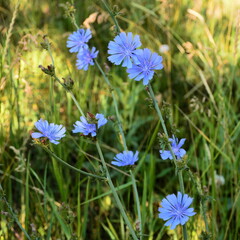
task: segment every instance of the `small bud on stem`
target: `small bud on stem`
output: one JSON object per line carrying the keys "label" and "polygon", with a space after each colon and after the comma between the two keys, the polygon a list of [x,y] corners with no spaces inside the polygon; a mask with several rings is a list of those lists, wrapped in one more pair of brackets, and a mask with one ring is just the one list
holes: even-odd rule
{"label": "small bud on stem", "polygon": [[44,73],[48,75],[53,76],[55,75],[55,67],[52,65],[48,65],[47,68],[46,68],[41,65],[39,65],[39,67]]}

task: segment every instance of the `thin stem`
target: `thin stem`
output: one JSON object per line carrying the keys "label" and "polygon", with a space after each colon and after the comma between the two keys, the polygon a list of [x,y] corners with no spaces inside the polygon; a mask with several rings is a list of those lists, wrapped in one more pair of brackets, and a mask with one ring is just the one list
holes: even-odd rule
{"label": "thin stem", "polygon": [[[72,99],[80,112],[82,116],[85,116],[81,108],[76,99],[71,90],[67,89],[66,87],[60,80],[55,73],[55,71],[53,76],[54,78],[66,91],[67,92],[69,93]],[[48,51],[52,61],[52,64],[55,70],[55,68],[54,61],[51,50],[51,46],[48,41]]]}
{"label": "thin stem", "polygon": [[142,222],[141,213],[140,204],[138,192],[136,184],[136,181],[134,175],[130,169],[130,172],[132,180],[133,189],[135,198],[135,200],[137,207],[138,216],[139,222],[140,236],[140,240],[142,240]]}
{"label": "thin stem", "polygon": [[124,150],[127,151],[127,147],[126,140],[123,130],[123,129],[120,118],[120,114],[119,114],[117,101],[114,93],[114,90],[107,76],[99,64],[97,60],[95,60],[95,62],[99,70],[103,76],[104,79],[108,85],[113,99],[115,109],[117,120],[119,130],[122,138]]}
{"label": "thin stem", "polygon": [[0,191],[2,192],[1,196],[4,201],[6,204],[13,218],[19,227],[23,232],[27,238],[27,239],[31,240],[30,236],[28,234],[21,224],[13,211],[12,207],[10,205],[5,197],[3,189],[1,183],[0,184]]}
{"label": "thin stem", "polygon": [[46,147],[43,147],[43,149],[47,152],[53,157],[60,162],[69,168],[79,173],[83,174],[87,176],[96,178],[104,180],[107,180],[105,179],[107,178],[103,177],[93,174],[89,173],[76,168],[71,165],[67,163],[56,155],[50,150]]}
{"label": "thin stem", "polygon": [[105,8],[110,15],[113,20],[116,27],[117,34],[121,33],[120,32],[120,28],[115,16],[115,15],[111,10],[105,0],[102,0],[103,3]]}
{"label": "thin stem", "polygon": [[185,193],[183,179],[182,174],[182,170],[179,170],[178,173],[179,182],[180,186],[180,190],[183,195]]}
{"label": "thin stem", "polygon": [[72,91],[69,90],[68,92],[73,100],[78,109],[81,114],[81,115],[85,117],[85,116],[80,106],[72,92]]}
{"label": "thin stem", "polygon": [[209,233],[209,229],[207,217],[205,203],[206,199],[205,201],[205,195],[204,197],[203,192],[201,186],[200,181],[196,180],[191,170],[189,168],[187,172],[194,184],[195,184],[196,188],[201,200],[200,201],[200,207],[201,213],[203,216],[203,218],[205,225],[206,232]]}
{"label": "thin stem", "polygon": [[123,206],[120,200],[116,190],[111,179],[106,163],[101,149],[98,141],[96,141],[96,145],[100,158],[102,162],[102,164],[106,174],[108,183],[110,188],[111,188],[113,195],[120,211],[123,218],[124,218],[125,222],[127,225],[134,240],[138,240],[138,237],[137,237],[135,232],[126,214]]}
{"label": "thin stem", "polygon": [[75,16],[73,16],[72,18],[71,16],[72,22],[78,31],[79,28],[76,22]]}
{"label": "thin stem", "polygon": [[[153,90],[150,83],[149,82],[148,86],[150,94],[151,97],[156,111],[158,115],[164,132],[167,138],[169,138],[169,137],[166,127],[164,119],[163,119],[161,111],[159,107],[156,99],[155,98]],[[170,151],[173,158],[174,163],[176,168],[177,168],[177,161],[175,155],[173,151],[170,143],[168,143],[168,147]]]}
{"label": "thin stem", "polygon": [[[164,132],[167,137],[168,139],[169,137],[165,123],[163,118],[162,115],[161,111],[155,98],[153,90],[150,83],[149,82],[148,86],[150,94],[151,97],[156,111],[158,115]],[[173,158],[174,163],[175,165],[176,171],[178,175],[180,188],[181,193],[184,194],[184,186],[182,174],[182,170],[178,169],[177,162],[177,160],[173,151],[170,143],[168,143],[168,147],[170,151]],[[187,233],[186,224],[182,226],[183,232],[184,240],[187,240]]]}
{"label": "thin stem", "polygon": [[[180,186],[180,190],[183,195],[185,193],[183,179],[182,174],[182,170],[179,170],[178,173],[179,182]],[[186,225],[185,223],[182,227],[183,231],[184,240],[187,240],[188,236],[187,235],[187,230]]]}
{"label": "thin stem", "polygon": [[49,42],[47,42],[48,44],[48,51],[51,58],[52,64],[54,66],[55,66],[54,61],[51,50],[51,46]]}

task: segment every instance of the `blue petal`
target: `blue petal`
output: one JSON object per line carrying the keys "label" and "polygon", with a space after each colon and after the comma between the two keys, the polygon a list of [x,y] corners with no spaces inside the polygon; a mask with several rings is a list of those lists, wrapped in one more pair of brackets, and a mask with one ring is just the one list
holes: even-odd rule
{"label": "blue petal", "polygon": [[40,133],[36,132],[35,132],[31,134],[32,138],[37,138],[44,137],[44,135]]}
{"label": "blue petal", "polygon": [[164,151],[160,150],[160,154],[162,159],[164,160],[168,159],[172,159],[172,156],[170,151],[166,150]]}
{"label": "blue petal", "polygon": [[175,217],[173,222],[172,223],[170,228],[171,230],[175,229],[178,224],[180,224],[180,222],[178,218],[176,217]]}
{"label": "blue petal", "polygon": [[174,206],[178,206],[178,203],[177,198],[175,194],[170,194],[172,195],[169,195],[165,198]]}
{"label": "blue petal", "polygon": [[182,139],[181,139],[177,146],[179,147],[177,148],[181,148],[185,142],[186,139],[184,138]]}

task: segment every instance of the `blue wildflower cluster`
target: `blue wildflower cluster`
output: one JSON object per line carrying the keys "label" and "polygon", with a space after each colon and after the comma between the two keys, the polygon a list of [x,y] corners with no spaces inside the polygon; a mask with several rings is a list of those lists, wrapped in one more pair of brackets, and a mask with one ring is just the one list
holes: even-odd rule
{"label": "blue wildflower cluster", "polygon": [[[59,125],[52,123],[49,124],[47,120],[44,120],[40,119],[35,123],[35,127],[41,132],[35,132],[31,134],[32,138],[36,139],[44,137],[48,139],[49,139],[50,142],[55,144],[59,144],[59,140],[65,136],[66,128],[61,125]],[[107,119],[105,118],[103,114],[96,114],[96,116],[93,115],[94,119],[93,119],[92,123],[89,123],[85,117],[81,116],[80,119],[82,121],[76,121],[74,125],[73,124],[74,128],[72,131],[74,133],[81,133],[85,136],[91,135],[91,137],[95,137],[97,134],[97,129],[98,129],[103,126],[107,123]]]}
{"label": "blue wildflower cluster", "polygon": [[[120,65],[127,68],[127,72],[130,79],[137,81],[143,80],[143,85],[147,85],[153,77],[156,70],[160,70],[163,68],[162,57],[147,48],[139,49],[142,46],[139,35],[133,36],[132,32],[126,33],[122,32],[115,37],[114,41],[110,41],[108,45],[108,60],[116,65]],[[165,225],[170,227],[170,229],[175,229],[178,224],[184,225],[188,221],[189,217],[195,215],[194,209],[189,207],[194,199],[185,194],[178,192],[177,195],[173,194],[169,195],[162,200],[160,209],[158,209],[160,218],[166,221]],[[90,30],[79,29],[70,35],[67,42],[67,46],[70,50],[71,53],[77,53],[77,61],[76,65],[78,69],[88,70],[89,65],[94,65],[94,60],[97,56],[98,52],[95,47],[89,48],[88,41],[92,38],[92,34]],[[96,137],[99,129],[109,121],[103,115],[98,113],[95,115],[91,114],[86,118],[83,116],[80,117],[80,121],[76,121],[73,126],[74,126],[73,133],[80,133],[85,136]],[[53,123],[49,124],[47,120],[41,119],[34,124],[39,131],[31,134],[32,138],[47,138],[52,143],[59,144],[59,140],[65,136],[66,129],[61,125],[57,125]],[[124,151],[117,154],[111,163],[116,166],[121,167],[135,164],[138,160],[138,156],[139,152],[128,151]],[[182,147],[186,139],[182,139],[179,141],[174,135],[168,139],[174,154],[177,160],[181,160],[186,153],[186,152]],[[169,159],[172,160],[173,156],[169,150],[160,150],[160,155],[163,160]]]}
{"label": "blue wildflower cluster", "polygon": [[142,49],[136,49],[141,46],[140,38],[137,34],[134,38],[131,32],[129,33],[121,33],[113,39],[115,40],[109,42],[108,49],[108,53],[111,55],[107,58],[116,65],[122,65],[123,67],[127,67],[127,71],[129,78],[138,81],[143,80],[143,85],[147,85],[154,75],[154,70],[161,70],[163,67],[162,61],[162,57],[156,53],[152,53],[148,48]]}
{"label": "blue wildflower cluster", "polygon": [[80,30],[78,30],[74,32],[68,37],[67,46],[71,50],[68,50],[72,53],[77,53],[77,61],[76,65],[78,69],[82,69],[86,71],[88,70],[89,65],[94,65],[94,63],[93,59],[97,57],[99,51],[96,51],[96,49],[94,46],[90,51],[90,49],[87,43],[92,38],[92,34],[90,30],[78,29]]}
{"label": "blue wildflower cluster", "polygon": [[[115,41],[110,41],[108,48],[108,52],[110,55],[108,58],[113,64],[122,66],[127,68],[128,77],[137,81],[143,80],[143,85],[147,85],[153,77],[156,70],[160,70],[163,68],[162,57],[156,53],[152,53],[150,49],[146,48],[142,49],[136,49],[141,46],[140,39],[138,35],[133,38],[132,33],[121,33],[113,39]],[[164,224],[174,230],[178,224],[184,225],[188,221],[189,217],[197,214],[192,210],[194,209],[189,207],[193,200],[186,194],[182,195],[182,193],[178,192],[177,196],[173,194],[169,195],[164,199],[162,201],[162,206],[159,210],[159,217],[168,221]],[[133,165],[138,159],[138,151],[135,155],[130,151],[125,151],[116,155],[112,164],[119,166]],[[180,141],[174,136],[169,139],[173,151],[178,161],[187,153],[182,147],[186,139],[181,139]],[[172,160],[173,156],[169,150],[160,150],[160,155],[163,160],[169,159]]]}

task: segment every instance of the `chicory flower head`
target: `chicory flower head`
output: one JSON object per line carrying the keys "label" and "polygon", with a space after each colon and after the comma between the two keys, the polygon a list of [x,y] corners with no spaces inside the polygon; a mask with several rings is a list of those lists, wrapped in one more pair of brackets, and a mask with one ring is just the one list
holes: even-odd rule
{"label": "chicory flower head", "polygon": [[115,161],[110,162],[114,165],[119,166],[135,165],[134,164],[137,160],[138,162],[138,156],[139,152],[137,150],[135,154],[131,151],[123,151],[123,153],[121,153],[117,154],[114,158]]}
{"label": "chicory flower head", "polygon": [[126,67],[131,68],[132,66],[132,61],[137,61],[137,59],[136,55],[139,50],[135,49],[141,46],[140,38],[137,34],[133,39],[133,34],[130,32],[126,34],[125,32],[122,32],[114,38],[114,41],[110,41],[108,45],[108,52],[111,56],[108,57],[109,61],[110,61],[116,65],[121,65],[121,62],[123,67]]}
{"label": "chicory flower head", "polygon": [[41,132],[35,132],[31,134],[32,138],[38,138],[45,137],[49,139],[51,143],[58,144],[60,143],[58,141],[65,136],[66,128],[61,125],[59,125],[52,123],[49,124],[47,120],[40,119],[35,123],[35,127]]}
{"label": "chicory flower head", "polygon": [[145,48],[145,49],[141,50],[143,49],[138,50],[137,55],[137,57],[138,63],[134,63],[132,67],[127,68],[127,73],[129,73],[129,78],[134,80],[139,81],[143,78],[143,85],[147,85],[151,79],[152,79],[154,74],[154,70],[161,70],[163,67],[162,61],[162,57],[160,56],[156,53],[151,53],[150,49]]}
{"label": "chicory flower head", "polygon": [[[172,138],[169,138],[169,142],[171,142],[171,146],[173,151],[175,155],[178,160],[182,158],[186,153],[186,151],[182,148],[181,148],[183,145],[186,139],[181,139],[178,143],[178,138],[175,138],[174,134]],[[163,150],[165,151],[160,150],[160,154],[162,159],[164,160],[168,159],[172,160],[173,158],[173,157],[170,151],[168,150]]]}
{"label": "chicory flower head", "polygon": [[192,203],[193,199],[186,194],[183,195],[181,192],[178,192],[177,196],[174,194],[169,195],[161,201],[161,207],[157,210],[160,212],[159,217],[165,221],[167,221],[164,226],[169,226],[171,225],[170,229],[175,229],[178,224],[184,225],[188,220],[190,216],[192,216],[196,214],[193,208],[189,208],[190,204]]}
{"label": "chicory flower head", "polygon": [[97,57],[99,51],[98,50],[97,52],[95,47],[93,47],[92,50],[88,49],[89,48],[84,48],[80,50],[77,56],[77,61],[76,65],[78,69],[88,70],[89,65],[94,65],[94,63],[93,59]]}
{"label": "chicory flower head", "polygon": [[69,50],[72,54],[74,52],[78,52],[83,48],[88,48],[87,42],[91,39],[92,35],[91,31],[88,29],[80,29],[74,32],[68,37],[67,46],[67,47],[71,49]]}
{"label": "chicory flower head", "polygon": [[95,137],[97,133],[97,129],[98,129],[107,123],[107,119],[105,118],[103,114],[96,114],[95,118],[98,120],[97,123],[89,123],[85,117],[83,116],[80,117],[80,120],[82,121],[76,121],[74,125],[75,129],[72,130],[73,133],[81,133],[86,136],[90,134],[91,134],[92,137]]}

